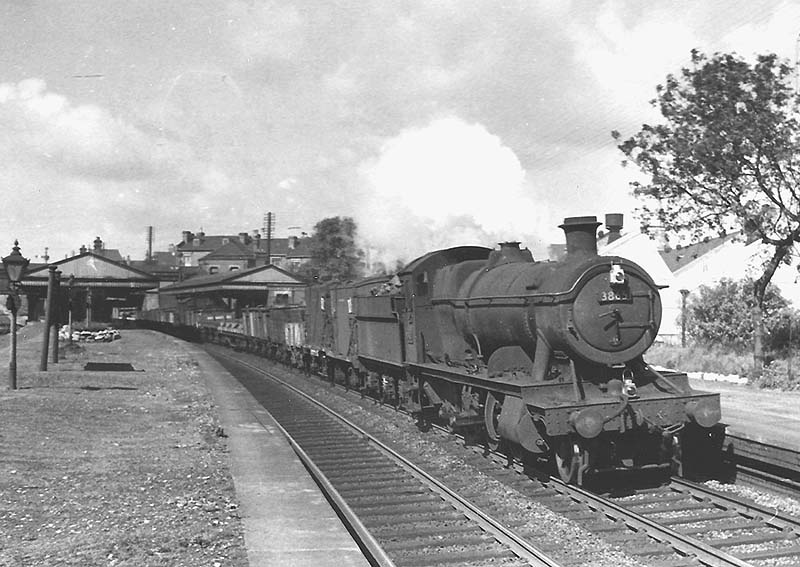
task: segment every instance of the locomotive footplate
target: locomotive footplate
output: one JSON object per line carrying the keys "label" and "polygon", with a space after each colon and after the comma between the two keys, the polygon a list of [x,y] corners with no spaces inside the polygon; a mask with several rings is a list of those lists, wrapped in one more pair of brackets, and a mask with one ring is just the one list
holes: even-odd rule
{"label": "locomotive footplate", "polygon": [[696,391],[682,395],[659,393],[632,398],[622,397],[616,400],[590,398],[578,403],[566,400],[570,398],[552,396],[557,393],[552,391],[545,396],[541,386],[527,386],[522,388],[522,396],[532,418],[544,424],[548,434],[554,436],[578,432],[581,436],[591,438],[605,431],[624,432],[644,427],[654,430],[670,428],[689,420],[703,427],[710,427],[718,421],[720,413],[719,394]]}
{"label": "locomotive footplate", "polygon": [[514,374],[514,373],[505,374],[501,377],[489,378],[486,370],[480,370],[470,374],[466,368],[456,366],[446,367],[441,365],[413,363],[408,363],[407,368],[411,371],[427,377],[440,378],[449,382],[478,388],[510,396],[521,397],[523,386],[530,382],[530,375],[523,373]]}

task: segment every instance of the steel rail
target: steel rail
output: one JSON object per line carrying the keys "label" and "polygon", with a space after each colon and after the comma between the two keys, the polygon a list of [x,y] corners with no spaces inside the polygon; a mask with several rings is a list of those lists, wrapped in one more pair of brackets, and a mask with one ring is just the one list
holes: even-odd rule
{"label": "steel rail", "polygon": [[[499,542],[507,547],[523,560],[527,561],[534,567],[562,567],[558,563],[533,546],[522,537],[496,520],[450,489],[445,485],[357,425],[326,406],[306,393],[264,369],[238,358],[219,353],[235,363],[245,366],[293,391],[352,429],[398,463],[412,475],[441,496],[463,514],[482,528]],[[334,487],[329,487],[335,492]]]}

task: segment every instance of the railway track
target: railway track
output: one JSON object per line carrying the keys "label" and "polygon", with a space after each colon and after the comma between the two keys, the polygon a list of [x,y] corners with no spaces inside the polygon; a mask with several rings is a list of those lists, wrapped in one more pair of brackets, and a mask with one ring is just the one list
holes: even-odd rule
{"label": "railway track", "polygon": [[[597,494],[552,478],[544,480],[528,477],[518,465],[519,477],[509,481],[520,493],[580,523],[588,530],[609,541],[617,543],[629,554],[639,558],[644,565],[661,567],[751,565],[800,565],[800,519],[737,497],[721,493],[706,486],[673,477],[667,485],[645,488],[632,488],[624,494]],[[499,466],[503,461],[503,456],[493,455],[493,459]]]}
{"label": "railway track", "polygon": [[789,565],[800,565],[800,519],[717,492],[705,486],[674,477],[669,485],[615,499],[621,506],[670,529],[684,539],[690,538],[702,541],[706,546],[721,550],[746,563],[776,561]]}
{"label": "railway track", "polygon": [[[520,468],[509,469],[501,456],[495,455],[487,459],[485,452],[475,447],[464,447],[472,464],[481,471],[500,480],[520,495],[574,521],[598,536],[620,547],[628,554],[639,559],[643,565],[673,567],[703,565],[800,565],[800,529],[796,519],[710,491],[701,485],[693,485],[676,478],[669,486],[633,491],[625,495],[599,495],[549,479],[543,481],[521,474]],[[385,473],[377,465],[368,484],[347,482],[353,476],[352,463],[359,462],[369,471],[374,457],[365,458],[363,442],[341,451],[330,449],[328,439],[318,440],[319,424],[313,424],[303,436],[316,448],[332,479],[343,482],[343,493],[353,498],[355,513],[361,511],[369,521],[389,521],[384,527],[373,528],[378,536],[389,537],[408,533],[422,554],[406,553],[412,564],[430,553],[426,546],[433,539],[407,523],[409,519],[403,515],[419,511],[419,506],[429,501],[418,494],[420,501],[406,501],[399,497],[385,499],[393,491],[393,481],[381,477]],[[469,479],[447,478],[452,492],[470,493]],[[388,549],[407,550],[407,544],[395,541],[386,544]],[[398,505],[399,519],[393,514],[386,513],[391,505]],[[480,495],[473,493],[472,498],[480,501]]]}
{"label": "railway track", "polygon": [[461,496],[357,426],[297,389],[260,368],[217,352],[216,358],[229,367],[232,361],[240,367],[236,373],[242,380],[241,367],[263,379],[256,384],[244,377],[246,385],[279,423],[361,546],[366,549],[371,562],[378,565],[419,566],[475,566],[490,563],[500,566],[558,567],[559,565],[488,513]]}

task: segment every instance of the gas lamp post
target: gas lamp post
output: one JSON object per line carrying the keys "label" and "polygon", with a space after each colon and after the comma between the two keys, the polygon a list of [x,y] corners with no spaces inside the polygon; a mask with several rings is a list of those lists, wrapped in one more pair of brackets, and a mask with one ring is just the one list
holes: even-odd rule
{"label": "gas lamp post", "polygon": [[7,301],[7,307],[11,313],[11,349],[9,365],[9,380],[8,385],[11,390],[17,389],[16,360],[17,334],[17,312],[19,307],[18,286],[24,272],[30,261],[22,256],[19,250],[18,240],[15,240],[13,249],[10,255],[2,258],[2,262],[6,271],[9,281],[9,293]]}

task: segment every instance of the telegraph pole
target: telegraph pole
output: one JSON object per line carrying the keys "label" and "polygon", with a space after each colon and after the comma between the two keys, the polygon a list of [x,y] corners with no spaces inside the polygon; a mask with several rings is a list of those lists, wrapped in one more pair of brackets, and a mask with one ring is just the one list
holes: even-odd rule
{"label": "telegraph pole", "polygon": [[266,240],[266,244],[267,264],[271,264],[271,244],[273,228],[273,224],[274,216],[272,212],[267,212],[264,217],[264,226],[263,230]]}

